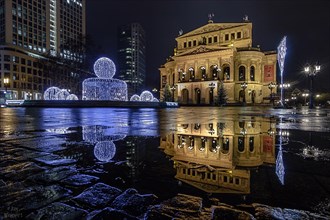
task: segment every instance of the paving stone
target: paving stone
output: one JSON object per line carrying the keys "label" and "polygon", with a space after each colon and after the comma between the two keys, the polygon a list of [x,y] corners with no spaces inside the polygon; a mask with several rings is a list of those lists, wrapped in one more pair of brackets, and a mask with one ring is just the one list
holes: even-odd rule
{"label": "paving stone", "polygon": [[151,205],[155,204],[158,198],[154,195],[152,194],[140,195],[135,189],[131,188],[130,188],[120,195],[111,203],[111,207],[119,210],[123,210],[135,216],[138,216],[146,212],[147,208]]}
{"label": "paving stone", "polygon": [[117,219],[134,220],[138,220],[138,218],[131,215],[121,210],[118,210],[108,207],[102,210],[98,210],[90,213],[86,218],[88,220],[100,220],[105,219],[103,220],[110,219]]}
{"label": "paving stone", "polygon": [[72,175],[76,174],[77,170],[74,167],[70,166],[62,166],[60,167],[55,167],[51,169],[48,169],[42,172],[31,176],[26,179],[27,181],[31,181],[37,183],[37,184],[42,183],[51,183],[60,181]]}
{"label": "paving stone", "polygon": [[74,201],[81,205],[86,205],[90,207],[99,207],[103,208],[112,201],[119,195],[123,192],[120,189],[107,185],[103,183],[98,183],[94,185],[85,190],[80,194],[78,196],[74,197]]}
{"label": "paving stone", "polygon": [[16,200],[10,204],[11,206],[19,208],[21,210],[36,210],[60,199],[62,199],[71,195],[72,193],[71,191],[62,187],[58,185],[52,185],[50,186],[45,186],[47,187],[39,186],[31,189],[33,193],[28,196],[28,197]]}
{"label": "paving stone", "polygon": [[255,220],[254,216],[251,214],[247,212],[225,206],[212,206],[212,218],[213,220],[232,219],[240,219],[251,220]]}
{"label": "paving stone", "polygon": [[158,219],[156,218],[162,219],[175,218],[176,216],[180,216],[183,218],[196,218],[200,217],[202,210],[202,198],[183,194],[178,194],[178,195],[170,199],[163,202],[159,205],[151,206],[153,207],[149,208],[145,216],[145,219]]}
{"label": "paving stone", "polygon": [[77,186],[81,186],[88,185],[97,181],[99,178],[94,176],[83,174],[78,174],[71,176],[61,181],[63,183],[68,185]]}
{"label": "paving stone", "polygon": [[66,159],[61,157],[57,155],[51,154],[52,155],[48,155],[36,158],[34,160],[45,164],[48,165],[54,166],[63,165],[67,165],[72,164],[78,161],[74,159]]}
{"label": "paving stone", "polygon": [[33,162],[22,162],[20,163],[19,163],[3,167],[0,167],[0,172],[3,177],[12,181],[17,181],[26,179],[29,176],[40,172],[44,170],[45,169],[37,165]]}
{"label": "paving stone", "polygon": [[70,206],[66,204],[58,202],[56,202],[46,207],[29,214],[26,218],[27,219],[39,220],[43,219],[54,220],[66,220],[81,219],[87,216],[88,212],[82,209]]}

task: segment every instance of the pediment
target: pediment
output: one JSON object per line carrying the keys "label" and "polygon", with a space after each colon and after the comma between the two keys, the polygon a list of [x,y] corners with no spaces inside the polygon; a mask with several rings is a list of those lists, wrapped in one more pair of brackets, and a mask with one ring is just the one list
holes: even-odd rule
{"label": "pediment", "polygon": [[247,23],[210,23],[201,27],[189,32],[182,35],[176,38],[176,39],[185,38],[191,36],[198,35],[211,32],[237,27],[247,25]]}

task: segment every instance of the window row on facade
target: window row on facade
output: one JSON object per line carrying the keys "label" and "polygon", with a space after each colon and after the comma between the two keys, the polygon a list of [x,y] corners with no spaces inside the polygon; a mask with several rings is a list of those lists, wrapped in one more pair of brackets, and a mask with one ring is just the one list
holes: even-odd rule
{"label": "window row on facade", "polygon": [[[183,42],[183,48],[195,47],[196,46],[203,44],[203,45],[210,44],[218,43],[219,41],[219,36],[209,36],[205,37],[201,37],[203,38],[200,40],[195,39],[191,40],[186,41],[188,42]],[[240,31],[232,33],[224,34],[223,40],[224,42],[227,41],[239,39],[243,38],[242,37],[242,32]]]}
{"label": "window row on facade", "polygon": [[[205,66],[203,66],[199,67],[197,71],[192,67],[190,67],[186,70],[179,68],[177,73],[178,81],[179,82],[199,81],[200,80],[233,80],[231,77],[231,70],[229,65],[225,64],[221,68],[216,65],[211,65],[211,66],[208,71]],[[239,68],[238,81],[254,81],[256,80],[255,73],[255,66],[250,66],[248,72],[247,71],[245,66],[241,65]],[[173,85],[175,81],[175,74],[172,74],[173,79],[171,80]]]}
{"label": "window row on facade", "polygon": [[220,173],[216,172],[197,172],[196,170],[187,168],[182,168],[182,166],[179,170],[180,173],[184,175],[187,175],[193,177],[199,177],[200,180],[207,180],[218,181],[223,183],[239,185],[240,185],[246,182],[241,181],[241,178],[235,177],[229,174]]}
{"label": "window row on facade", "polygon": [[[193,151],[196,147],[200,152],[204,152],[208,147],[210,153],[211,152],[216,153],[220,150],[222,154],[228,154],[229,151],[230,141],[229,137],[223,137],[219,139],[215,138],[200,137],[196,136],[184,135],[178,135],[178,149],[187,147],[187,150]],[[238,152],[242,153],[245,152],[246,148],[250,151],[249,152],[253,153],[255,148],[255,137],[253,136],[237,136],[237,146]]]}

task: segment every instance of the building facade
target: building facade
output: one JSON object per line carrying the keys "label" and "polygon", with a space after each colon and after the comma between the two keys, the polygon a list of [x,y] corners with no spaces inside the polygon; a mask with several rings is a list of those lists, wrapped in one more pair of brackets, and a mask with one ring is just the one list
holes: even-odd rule
{"label": "building facade", "polygon": [[174,100],[182,104],[206,104],[213,105],[220,101],[221,94],[222,92],[226,94],[227,103],[269,103],[276,89],[270,88],[270,84],[276,82],[276,51],[262,52],[259,47],[252,47],[252,23],[248,21],[240,23],[214,23],[210,19],[208,24],[187,33],[181,35],[176,38],[177,45],[174,51],[174,55],[169,57],[166,63],[159,68],[160,71],[161,83],[160,87],[161,97],[165,98],[166,89],[170,89]]}
{"label": "building facade", "polygon": [[128,89],[128,98],[135,94],[139,94],[145,89],[146,69],[146,47],[145,32],[140,24],[136,23],[126,25],[118,27],[118,40],[117,57],[119,72],[119,79],[123,80],[127,83]]}
{"label": "building facade", "polygon": [[181,181],[198,188],[209,193],[241,193],[246,194],[250,193],[250,169],[254,169],[265,164],[273,166],[276,163],[275,158],[275,141],[276,121],[272,120],[266,121],[261,118],[256,117],[243,119],[215,121],[206,124],[194,123],[178,124],[173,134],[168,134],[161,137],[161,147],[167,155],[169,155],[174,162],[174,167],[176,170],[176,178]]}
{"label": "building facade", "polygon": [[0,90],[6,99],[42,99],[42,94],[49,86],[57,86],[64,89],[70,89],[71,92],[79,94],[81,79],[86,72],[76,67],[83,62],[84,56],[84,50],[82,49],[83,39],[86,32],[85,27],[85,0],[0,0],[0,61],[1,79]]}

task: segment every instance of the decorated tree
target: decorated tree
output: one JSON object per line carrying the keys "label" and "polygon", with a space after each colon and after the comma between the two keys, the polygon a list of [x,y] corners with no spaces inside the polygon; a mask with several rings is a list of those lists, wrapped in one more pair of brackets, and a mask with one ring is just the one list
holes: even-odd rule
{"label": "decorated tree", "polygon": [[174,101],[173,98],[172,92],[169,84],[166,84],[164,88],[164,101],[170,102],[168,101]]}
{"label": "decorated tree", "polygon": [[221,82],[218,89],[217,102],[215,103],[219,106],[225,105],[226,104],[228,99],[227,96],[226,90],[225,90],[223,82]]}

